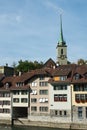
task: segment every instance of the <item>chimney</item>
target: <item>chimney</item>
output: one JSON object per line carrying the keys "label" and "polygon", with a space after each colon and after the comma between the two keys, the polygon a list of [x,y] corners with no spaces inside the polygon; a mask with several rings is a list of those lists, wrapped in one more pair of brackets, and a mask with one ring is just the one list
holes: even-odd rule
{"label": "chimney", "polygon": [[20,70],[19,72],[19,76],[21,76],[22,72]]}

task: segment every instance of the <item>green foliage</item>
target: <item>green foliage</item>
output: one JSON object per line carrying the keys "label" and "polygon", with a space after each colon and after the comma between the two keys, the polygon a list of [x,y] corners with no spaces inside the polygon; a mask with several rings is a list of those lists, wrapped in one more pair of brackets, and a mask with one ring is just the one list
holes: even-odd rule
{"label": "green foliage", "polygon": [[18,63],[18,64],[15,68],[16,72],[22,71],[20,72],[26,72],[30,70],[39,69],[43,67],[43,62],[38,63],[40,62],[36,61],[34,61],[34,62],[26,60],[24,61],[20,60]]}
{"label": "green foliage", "polygon": [[78,65],[86,64],[86,61],[83,59],[79,59],[77,62]]}

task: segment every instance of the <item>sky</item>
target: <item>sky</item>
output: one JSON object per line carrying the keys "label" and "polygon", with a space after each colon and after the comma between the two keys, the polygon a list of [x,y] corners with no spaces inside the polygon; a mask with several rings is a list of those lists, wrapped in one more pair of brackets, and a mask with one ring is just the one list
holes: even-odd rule
{"label": "sky", "polygon": [[62,14],[62,20],[63,32],[64,40],[66,41],[67,47],[67,52],[68,60],[72,63],[76,63],[78,59],[83,58],[81,59],[87,60],[87,0],[0,0],[0,66],[4,66],[7,62],[10,67],[14,62],[17,64],[19,60],[37,61],[39,62],[41,61],[45,63],[49,58],[52,58],[56,63],[56,58],[57,56],[56,51],[56,47],[58,42],[60,30],[60,14]]}

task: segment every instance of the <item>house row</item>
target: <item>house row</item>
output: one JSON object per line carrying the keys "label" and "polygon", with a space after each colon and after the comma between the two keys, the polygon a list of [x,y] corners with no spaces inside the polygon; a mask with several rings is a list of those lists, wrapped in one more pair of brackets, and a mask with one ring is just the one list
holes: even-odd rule
{"label": "house row", "polygon": [[0,78],[0,119],[8,119],[10,120],[16,118],[23,118],[33,121],[39,121],[60,122],[87,122],[87,65],[75,65],[77,64],[62,65],[56,66],[52,59],[49,59],[46,63],[43,68],[29,71],[29,72],[24,73],[17,76],[15,75],[8,77]]}

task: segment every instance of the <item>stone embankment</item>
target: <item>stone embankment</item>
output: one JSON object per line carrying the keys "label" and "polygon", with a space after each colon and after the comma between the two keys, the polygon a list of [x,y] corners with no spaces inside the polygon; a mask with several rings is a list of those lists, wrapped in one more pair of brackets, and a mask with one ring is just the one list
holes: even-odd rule
{"label": "stone embankment", "polygon": [[23,125],[28,126],[34,126],[43,127],[56,128],[66,129],[69,130],[67,129],[71,130],[69,129],[76,130],[87,130],[87,124],[83,124],[79,123],[78,124],[74,123],[57,123],[47,122],[37,121],[39,122],[35,121],[31,121],[24,119],[17,119],[19,120],[14,120],[14,125],[21,125],[25,126]]}
{"label": "stone embankment", "polygon": [[73,130],[87,130],[87,124],[83,123],[84,124],[78,123],[54,123],[50,122],[36,121],[31,121],[27,119],[22,119],[21,118],[13,120],[13,123],[11,120],[0,120],[0,124],[3,125],[12,125],[12,122],[14,126],[15,125],[17,125],[22,126],[20,125],[27,126],[32,126],[45,127],[54,128],[58,128],[70,130],[70,129]]}

